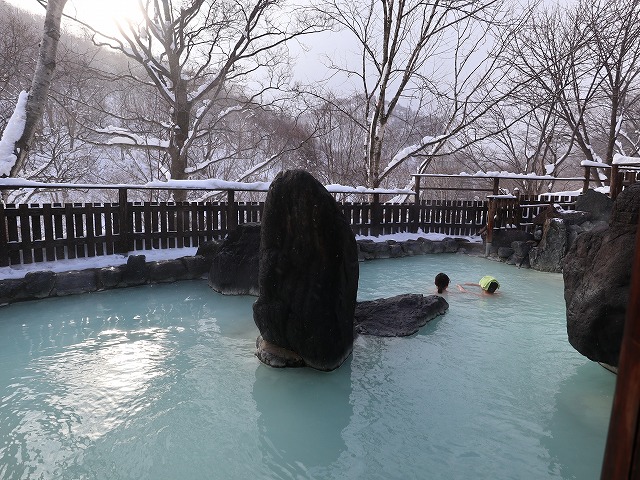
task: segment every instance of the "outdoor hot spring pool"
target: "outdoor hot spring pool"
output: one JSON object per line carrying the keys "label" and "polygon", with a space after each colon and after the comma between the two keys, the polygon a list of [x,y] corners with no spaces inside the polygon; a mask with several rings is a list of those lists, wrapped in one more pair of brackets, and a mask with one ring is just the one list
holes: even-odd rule
{"label": "outdoor hot spring pool", "polygon": [[324,373],[308,369],[274,369],[261,364],[253,354],[258,333],[252,319],[253,297],[225,297],[210,291],[205,280],[149,286],[30,302],[0,308],[0,479],[222,479],[279,478],[350,479],[599,479],[615,379],[614,375],[575,352],[566,339],[562,275],[535,272],[465,255],[443,254],[361,263],[359,300],[411,292],[432,294],[434,274],[444,270],[454,282],[474,281],[489,273],[501,280],[500,296],[483,298],[456,293],[449,294],[450,309],[409,338],[360,337],[355,341],[353,355],[336,372]]}

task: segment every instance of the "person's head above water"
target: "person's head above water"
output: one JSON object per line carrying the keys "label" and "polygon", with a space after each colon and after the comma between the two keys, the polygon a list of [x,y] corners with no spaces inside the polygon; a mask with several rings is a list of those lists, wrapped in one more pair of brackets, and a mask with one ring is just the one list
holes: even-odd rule
{"label": "person's head above water", "polygon": [[443,293],[443,292],[448,286],[450,281],[449,277],[445,274],[441,272],[436,275],[435,280],[435,284],[437,288],[438,293]]}
{"label": "person's head above water", "polygon": [[480,279],[479,284],[482,289],[488,293],[493,294],[500,286],[498,281],[494,277],[486,275]]}

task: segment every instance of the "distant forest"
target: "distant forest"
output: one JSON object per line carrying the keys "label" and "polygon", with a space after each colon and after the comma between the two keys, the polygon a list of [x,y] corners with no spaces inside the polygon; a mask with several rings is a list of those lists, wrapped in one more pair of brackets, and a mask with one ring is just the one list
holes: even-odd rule
{"label": "distant forest", "polygon": [[[490,0],[427,3],[410,0],[368,2],[324,1],[303,9],[267,0],[248,2],[159,0],[160,11],[148,10],[145,23],[127,26],[121,36],[109,37],[65,18],[49,99],[27,160],[16,177],[46,182],[101,183],[146,183],[153,180],[214,178],[233,181],[266,181],[283,169],[300,168],[310,171],[324,184],[378,187],[411,187],[411,174],[503,171],[558,176],[580,176],[582,160],[611,164],[614,154],[640,155],[640,2],[625,0],[583,0],[557,6],[544,2],[515,11],[511,2]],[[33,15],[0,1],[0,132],[4,129],[15,108],[18,95],[31,85],[43,29],[43,16]],[[331,40],[331,35],[352,38],[356,62],[345,64],[327,46],[326,77],[308,84],[292,76],[294,64],[305,51],[291,46],[320,35]],[[69,191],[37,192],[27,191],[4,192],[4,201],[77,201],[84,194]],[[546,193],[548,181],[519,181],[514,184],[524,193]],[[144,192],[143,200],[169,200],[170,192]]]}

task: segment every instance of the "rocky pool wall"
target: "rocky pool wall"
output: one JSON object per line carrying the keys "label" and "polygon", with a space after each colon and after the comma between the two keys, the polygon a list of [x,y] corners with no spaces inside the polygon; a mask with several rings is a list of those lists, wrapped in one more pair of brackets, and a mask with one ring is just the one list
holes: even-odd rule
{"label": "rocky pool wall", "polygon": [[[0,305],[7,305],[15,302],[70,295],[149,284],[166,283],[182,280],[206,278],[213,258],[207,255],[198,255],[169,260],[153,261],[147,262],[144,254],[129,256],[126,265],[57,272],[45,270],[28,272],[23,278],[0,279]],[[440,241],[420,238],[416,240],[375,242],[371,240],[358,240],[358,257],[360,261],[430,254],[453,253],[484,254],[483,244],[469,242],[458,238],[446,238]]]}

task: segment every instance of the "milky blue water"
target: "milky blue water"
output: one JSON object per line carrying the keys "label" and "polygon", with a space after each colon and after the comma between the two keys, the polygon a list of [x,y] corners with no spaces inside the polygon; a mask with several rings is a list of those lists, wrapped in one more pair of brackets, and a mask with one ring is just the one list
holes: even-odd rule
{"label": "milky blue water", "polygon": [[449,293],[450,311],[426,325],[417,335],[404,338],[359,337],[352,355],[341,368],[329,374],[307,369],[273,369],[259,363],[254,354],[257,331],[252,319],[252,297],[225,297],[212,292],[204,281],[148,286],[11,305],[0,309],[0,479],[199,479],[302,478],[327,479],[599,479],[615,376],[575,352],[566,340],[562,275],[534,272],[474,257],[443,254],[361,263],[359,300],[410,292],[433,293],[433,278],[440,270],[448,273],[454,282],[476,281],[487,273],[501,280],[500,296],[482,297]]}

